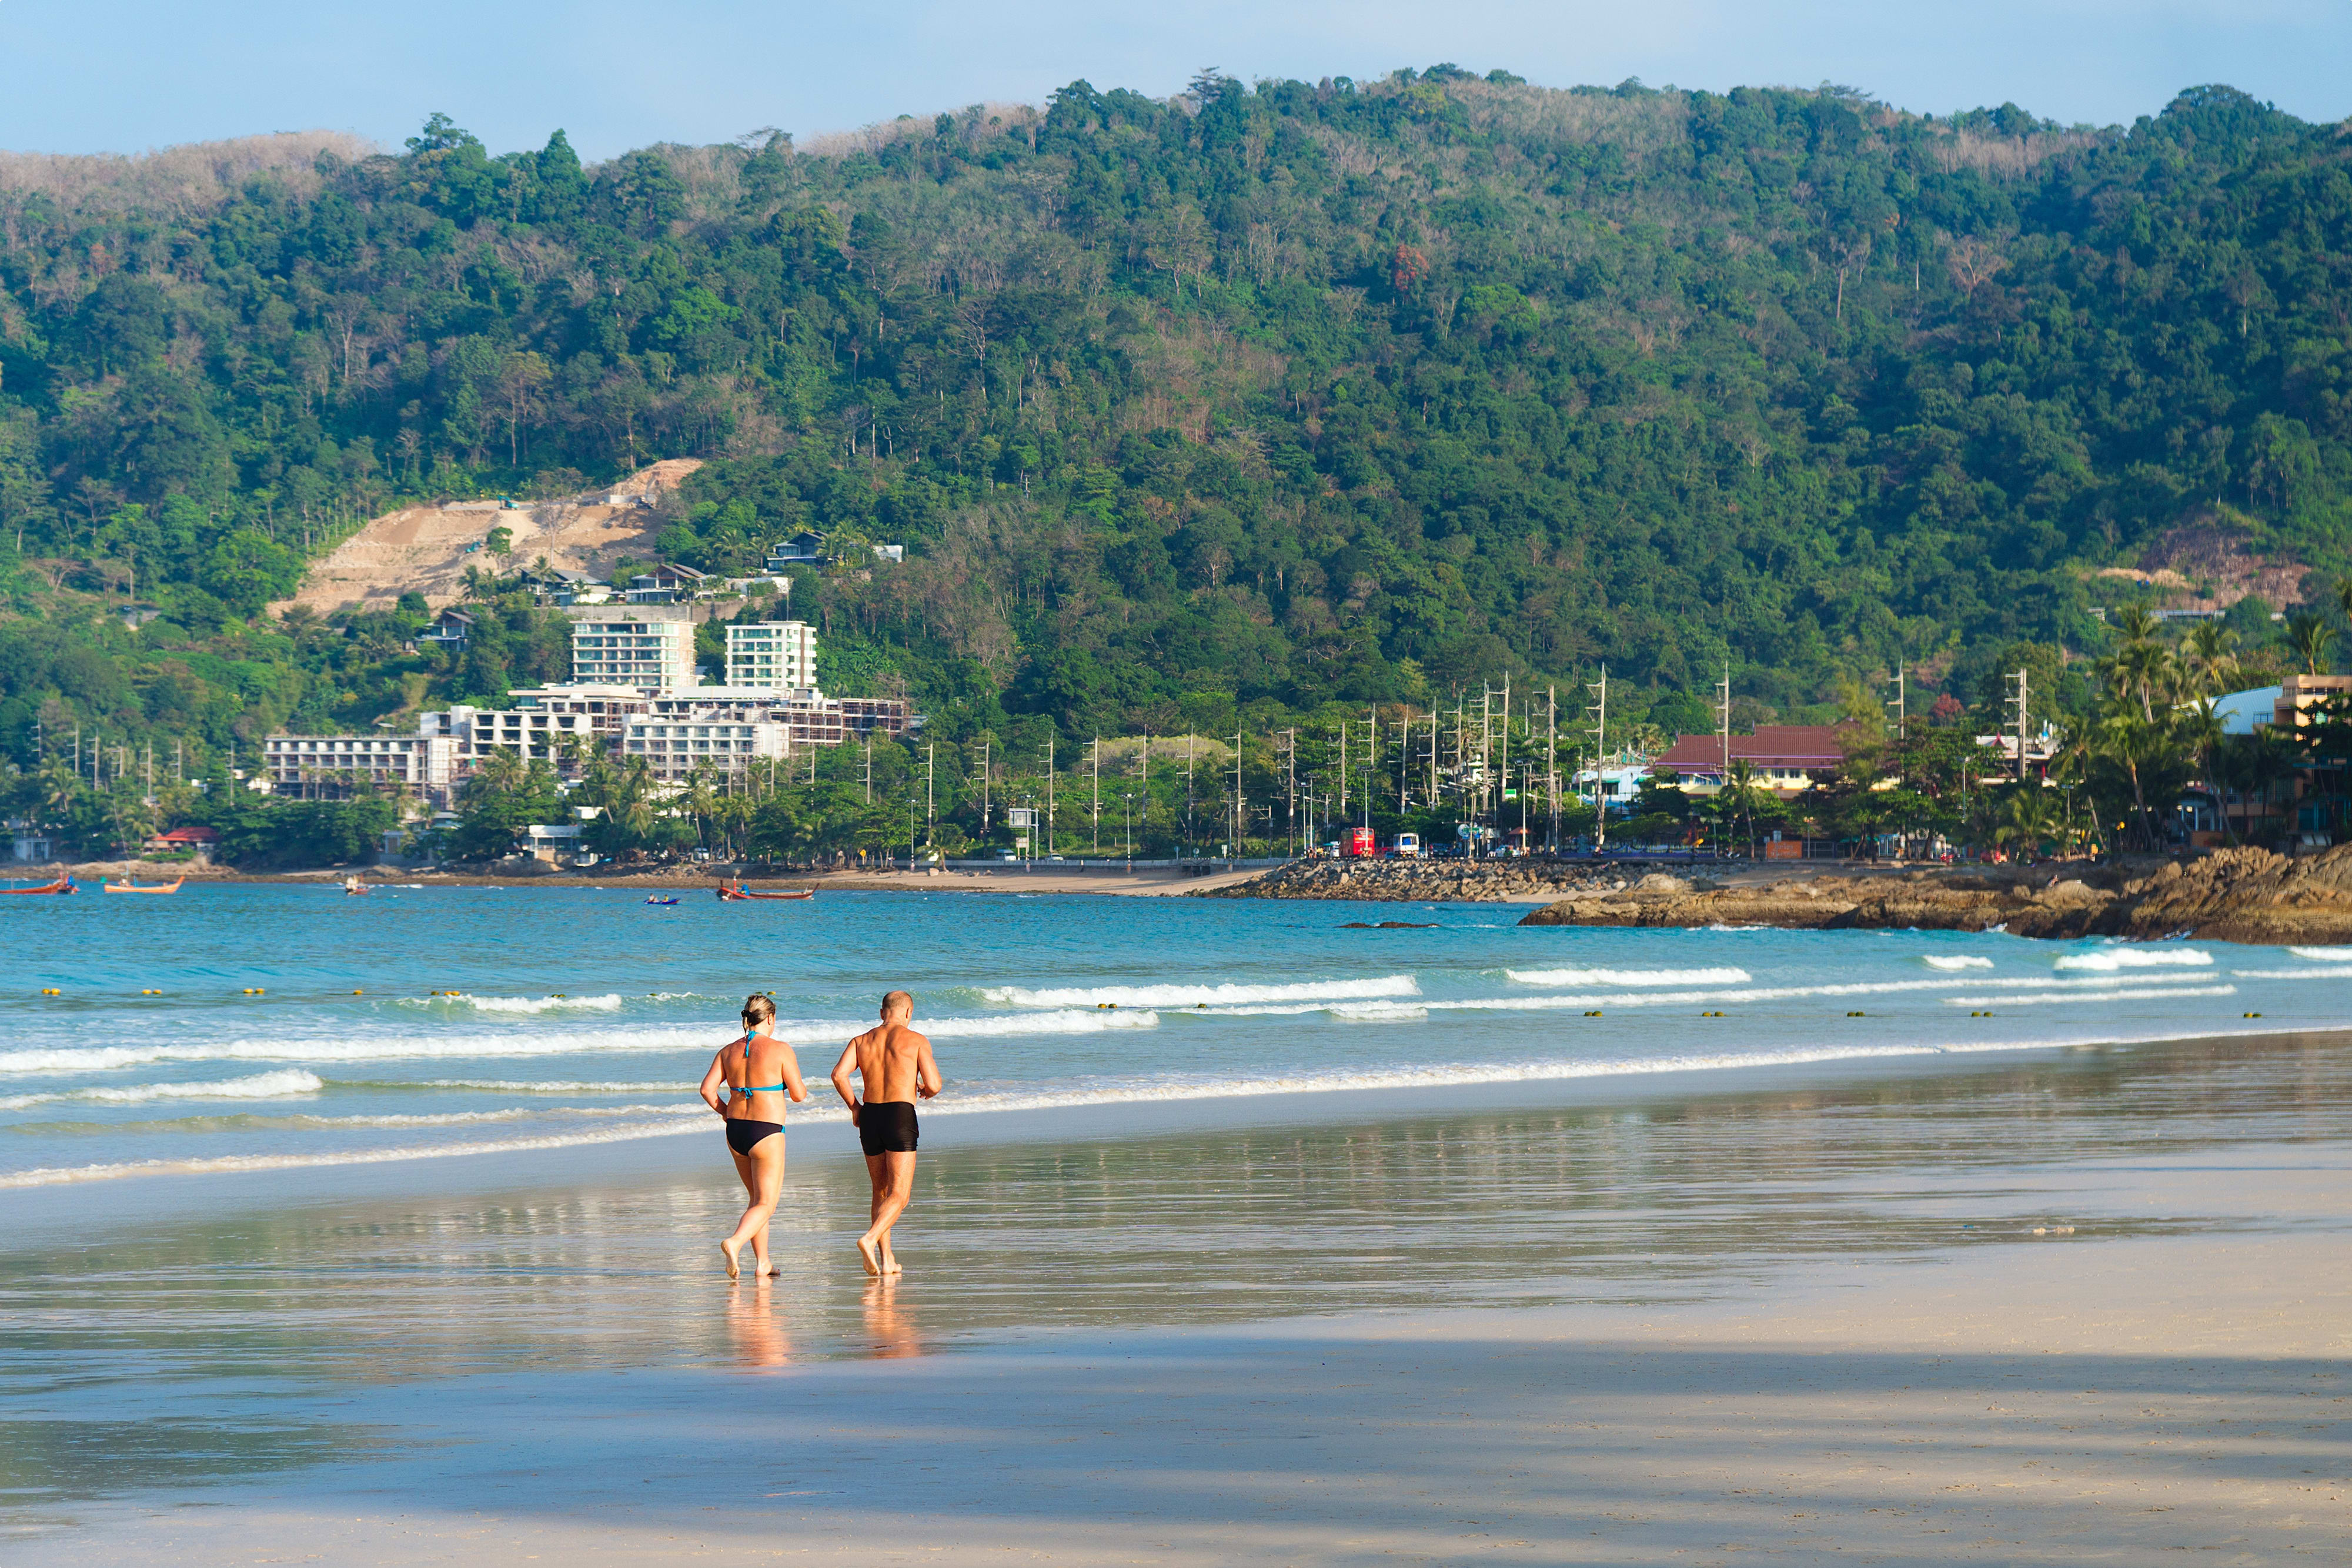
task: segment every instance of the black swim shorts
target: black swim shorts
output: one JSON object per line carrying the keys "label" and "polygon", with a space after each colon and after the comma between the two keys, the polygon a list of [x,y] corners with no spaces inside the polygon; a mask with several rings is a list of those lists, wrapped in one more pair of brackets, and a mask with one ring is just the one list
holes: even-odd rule
{"label": "black swim shorts", "polygon": [[915,1152],[918,1146],[919,1128],[915,1104],[907,1101],[865,1103],[860,1111],[858,1129],[862,1150],[867,1156],[890,1152]]}

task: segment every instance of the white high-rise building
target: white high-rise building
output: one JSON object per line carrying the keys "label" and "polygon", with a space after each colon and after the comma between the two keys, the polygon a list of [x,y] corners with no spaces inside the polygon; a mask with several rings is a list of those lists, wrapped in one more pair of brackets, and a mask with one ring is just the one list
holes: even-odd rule
{"label": "white high-rise building", "polygon": [[816,632],[809,623],[795,621],[727,625],[726,685],[736,687],[772,689],[800,689],[816,686]]}
{"label": "white high-rise building", "polygon": [[686,615],[662,616],[638,607],[625,610],[601,608],[576,618],[572,634],[572,682],[669,691],[697,685],[693,622]]}

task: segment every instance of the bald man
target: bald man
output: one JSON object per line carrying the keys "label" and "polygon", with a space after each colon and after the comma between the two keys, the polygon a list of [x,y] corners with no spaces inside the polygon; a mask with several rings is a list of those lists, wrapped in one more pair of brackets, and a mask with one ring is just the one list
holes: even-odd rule
{"label": "bald man", "polygon": [[[944,1086],[928,1039],[911,1027],[912,998],[904,991],[892,991],[882,1001],[879,1026],[850,1040],[830,1075],[858,1131],[873,1191],[869,1227],[856,1244],[866,1273],[883,1277],[903,1272],[891,1249],[890,1229],[910,1201],[919,1134],[915,1100],[934,1097]],[[864,1095],[853,1093],[849,1081],[853,1071],[859,1077]]]}

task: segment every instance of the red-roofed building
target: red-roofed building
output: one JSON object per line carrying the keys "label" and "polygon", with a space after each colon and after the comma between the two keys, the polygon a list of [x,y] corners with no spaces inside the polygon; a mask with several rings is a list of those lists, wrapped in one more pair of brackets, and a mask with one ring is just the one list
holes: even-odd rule
{"label": "red-roofed building", "polygon": [[[1759,726],[1752,734],[1728,737],[1729,760],[1748,762],[1758,775],[1758,782],[1786,799],[1832,778],[1846,756],[1838,729],[1830,726]],[[1652,759],[1653,771],[1672,770],[1692,794],[1708,794],[1724,783],[1725,739],[1719,733],[1679,736],[1674,745]]]}
{"label": "red-roofed building", "polygon": [[186,826],[156,835],[147,841],[146,847],[150,850],[209,852],[217,845],[219,839],[218,831],[207,826]]}

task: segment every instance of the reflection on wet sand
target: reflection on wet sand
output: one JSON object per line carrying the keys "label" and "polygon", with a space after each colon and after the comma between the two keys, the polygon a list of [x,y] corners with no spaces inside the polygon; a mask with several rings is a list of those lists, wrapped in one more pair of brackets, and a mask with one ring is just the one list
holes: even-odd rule
{"label": "reflection on wet sand", "polygon": [[920,1356],[925,1354],[913,1314],[896,1302],[899,1283],[896,1276],[887,1276],[868,1283],[862,1297],[864,1323],[871,1358],[881,1359]]}
{"label": "reflection on wet sand", "polygon": [[[1925,1078],[1862,1078],[1815,1086],[1578,1104],[1574,1086],[1522,1085],[1513,1106],[1298,1126],[1208,1127],[1147,1137],[950,1147],[924,1162],[925,1253],[919,1281],[870,1281],[845,1260],[869,1205],[862,1169],[816,1166],[789,1176],[771,1236],[782,1277],[730,1286],[711,1277],[704,1239],[740,1211],[740,1192],[714,1179],[548,1188],[450,1199],[342,1203],[163,1226],[107,1245],[0,1252],[0,1422],[45,1416],[69,1398],[79,1419],[159,1423],[180,1391],[206,1379],[209,1418],[266,1416],[280,1391],[477,1374],[695,1365],[770,1369],[828,1358],[933,1354],[1061,1329],[1230,1323],[1337,1312],[1719,1299],[1765,1270],[1805,1260],[1921,1256],[2077,1228],[2065,1240],[2289,1223],[2200,1208],[2101,1210],[2095,1183],[2057,1199],[2039,1172],[2095,1157],[2176,1160],[2203,1147],[2342,1138],[2352,1124],[2352,1038],[2314,1035],[2069,1053]],[[100,1455],[67,1445],[47,1486],[109,1485]]]}
{"label": "reflection on wet sand", "polygon": [[775,1369],[789,1364],[793,1350],[779,1311],[771,1276],[761,1275],[752,1277],[732,1288],[727,1312],[727,1324],[740,1365],[754,1370]]}

